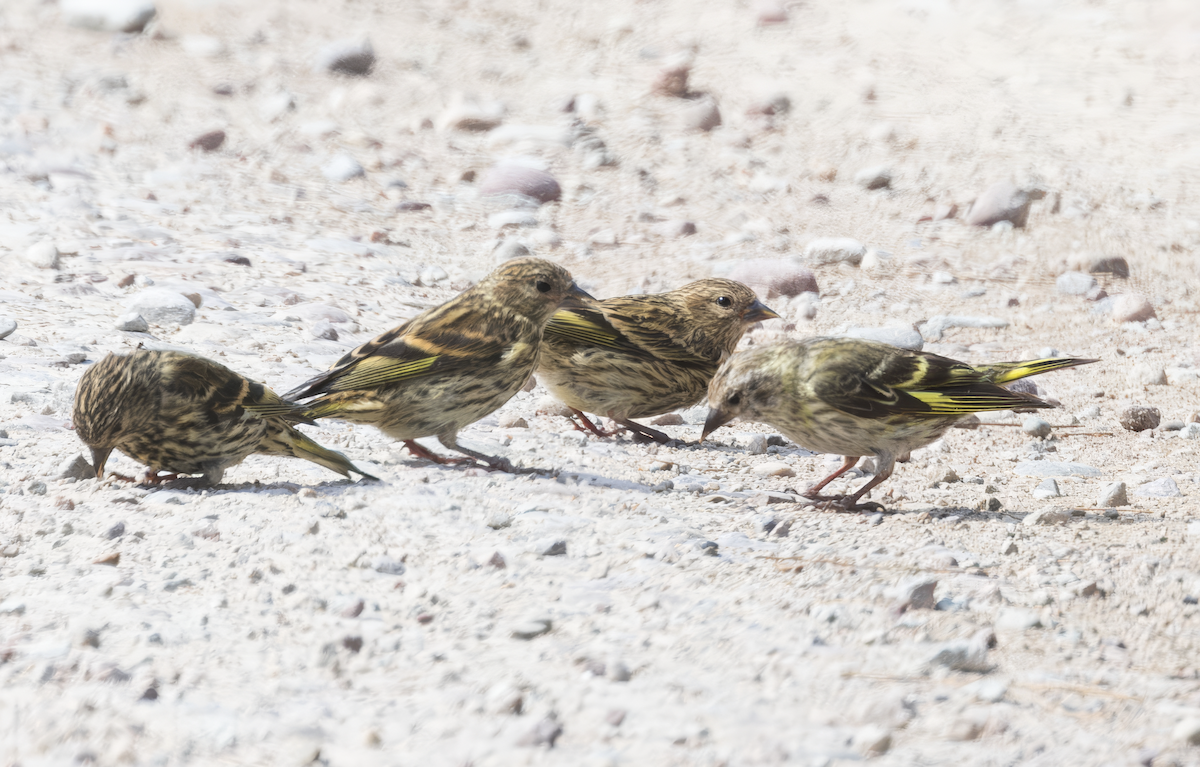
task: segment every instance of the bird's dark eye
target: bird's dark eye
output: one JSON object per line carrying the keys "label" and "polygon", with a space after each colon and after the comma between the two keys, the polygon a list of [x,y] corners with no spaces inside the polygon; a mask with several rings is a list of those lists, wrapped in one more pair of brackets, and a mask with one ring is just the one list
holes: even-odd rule
{"label": "bird's dark eye", "polygon": [[741,402],[741,393],[735,393],[728,398],[727,401],[728,404],[735,407],[740,406]]}
{"label": "bird's dark eye", "polygon": [[732,306],[733,302],[731,298],[727,296],[721,296],[716,299],[717,305],[723,308],[728,308]]}
{"label": "bird's dark eye", "polygon": [[543,280],[538,280],[536,283],[536,287],[539,292],[544,293],[548,293],[551,289],[551,285],[547,282]]}

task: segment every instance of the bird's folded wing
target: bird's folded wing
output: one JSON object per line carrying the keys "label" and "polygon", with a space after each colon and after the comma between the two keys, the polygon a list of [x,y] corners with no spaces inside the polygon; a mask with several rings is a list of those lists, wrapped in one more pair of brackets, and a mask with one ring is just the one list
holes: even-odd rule
{"label": "bird's folded wing", "polygon": [[334,368],[312,379],[286,396],[301,399],[326,393],[387,386],[430,375],[485,368],[498,363],[511,346],[509,339],[499,334],[489,333],[487,328],[445,330],[422,337],[414,333],[405,333],[406,325],[388,332],[359,347],[342,358]]}
{"label": "bird's folded wing", "polygon": [[969,366],[936,355],[920,354],[897,354],[890,358],[875,360],[876,364],[865,370],[861,360],[852,363],[853,369],[839,368],[836,364],[816,373],[811,381],[815,395],[825,403],[847,413],[866,418],[881,418],[898,415],[933,417],[964,415],[975,412],[1023,407],[1049,407],[1046,403],[1029,395],[1011,391],[983,380],[980,373]]}
{"label": "bird's folded wing", "polygon": [[313,423],[303,413],[304,408],[281,398],[270,389],[239,374],[220,364],[198,356],[176,355],[164,373],[165,388],[175,396],[192,399],[203,404],[204,409],[217,419],[240,418],[248,411],[256,416],[264,418],[279,417],[290,423]]}
{"label": "bird's folded wing", "polygon": [[554,315],[544,331],[547,335],[567,339],[578,345],[610,348],[648,359],[663,360],[682,365],[711,365],[717,361],[704,359],[682,341],[684,319],[674,307],[655,303],[650,295],[607,299],[601,303],[602,310],[561,310]]}

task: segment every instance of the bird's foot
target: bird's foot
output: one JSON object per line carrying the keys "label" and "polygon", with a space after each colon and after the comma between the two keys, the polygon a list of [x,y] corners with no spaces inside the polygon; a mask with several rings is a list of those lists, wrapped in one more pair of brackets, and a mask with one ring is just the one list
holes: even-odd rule
{"label": "bird's foot", "polygon": [[818,507],[826,511],[839,511],[852,512],[856,511],[871,512],[882,512],[886,510],[881,504],[869,501],[859,503],[853,495],[838,495],[828,496],[807,492],[800,495],[805,498],[817,502]]}
{"label": "bird's foot", "polygon": [[540,473],[539,469],[523,467],[518,467],[512,464],[507,458],[491,456],[486,456],[483,462],[484,467],[489,471],[499,471],[514,474],[535,474]]}
{"label": "bird's foot", "polygon": [[108,475],[108,479],[115,479],[131,483],[137,483],[138,481],[136,478],[126,475],[113,472]]}
{"label": "bird's foot", "polygon": [[412,455],[416,457],[431,461],[440,465],[448,465],[470,463],[477,463],[473,458],[461,457],[448,457],[442,456],[429,450],[413,440],[405,440],[404,444]]}
{"label": "bird's foot", "polygon": [[[581,411],[572,408],[573,417],[567,417],[576,431],[589,432],[599,437],[605,438],[613,436],[623,430],[619,430],[608,431],[599,427]],[[578,422],[574,419],[578,418]]]}
{"label": "bird's foot", "polygon": [[147,486],[156,486],[179,479],[181,475],[177,473],[172,473],[161,475],[155,470],[147,470],[140,483]]}
{"label": "bird's foot", "polygon": [[635,442],[642,444],[650,442],[655,442],[666,445],[674,441],[669,435],[631,420],[614,418],[613,420],[619,424],[631,433]]}

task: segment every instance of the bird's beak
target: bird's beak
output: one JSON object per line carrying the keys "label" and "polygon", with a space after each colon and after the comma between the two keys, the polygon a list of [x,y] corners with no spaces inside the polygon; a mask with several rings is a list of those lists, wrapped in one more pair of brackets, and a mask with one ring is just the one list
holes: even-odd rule
{"label": "bird's beak", "polygon": [[708,435],[717,429],[731,421],[735,416],[727,413],[717,408],[710,408],[705,423],[700,440],[701,443],[706,439]]}
{"label": "bird's beak", "polygon": [[560,309],[587,309],[592,307],[595,303],[596,299],[585,291],[580,288],[573,281],[564,299],[560,305]]}
{"label": "bird's beak", "polygon": [[99,481],[103,479],[105,466],[113,448],[91,448],[92,458],[92,464],[94,468],[96,477]]}
{"label": "bird's beak", "polygon": [[743,322],[748,323],[758,322],[781,317],[778,314],[766,306],[761,301],[757,300],[743,312],[742,317]]}

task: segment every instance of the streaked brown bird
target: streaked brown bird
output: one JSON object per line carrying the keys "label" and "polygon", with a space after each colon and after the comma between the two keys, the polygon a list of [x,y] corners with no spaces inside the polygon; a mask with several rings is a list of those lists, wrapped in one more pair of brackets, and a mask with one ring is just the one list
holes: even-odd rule
{"label": "streaked brown bird", "polygon": [[522,258],[505,263],[472,288],[360,346],[340,359],[329,371],[306,382],[287,396],[299,399],[315,397],[306,413],[313,418],[333,418],[374,425],[392,438],[403,441],[412,454],[440,463],[465,460],[444,458],[425,449],[414,440],[435,435],[444,447],[471,457],[493,469],[515,470],[508,461],[462,447],[457,440],[458,430],[498,409],[520,390],[537,365],[545,324],[561,305],[580,306],[595,300],[576,286],[568,270],[542,259]]}
{"label": "streaked brown bird", "polygon": [[729,279],[702,279],[667,293],[618,297],[598,301],[594,306],[559,310],[547,326],[537,379],[556,397],[569,407],[587,428],[599,436],[607,436],[584,413],[604,415],[641,438],[667,443],[669,436],[630,419],[650,417],[698,404],[705,396],[709,381],[752,324],[779,316],[760,302],[749,287]]}
{"label": "streaked brown bird", "polygon": [[326,467],[349,478],[351,471],[374,480],[340,453],[324,448],[294,428],[293,424],[314,422],[303,415],[304,407],[280,398],[272,390],[206,358],[180,352],[139,350],[127,355],[109,354],[84,372],[76,391],[73,418],[77,435],[90,448],[97,478],[103,478],[106,461],[114,448],[149,467],[147,482],[174,478],[157,476],[158,471],[202,476],[203,484],[220,484],[224,471],[254,453],[301,458]]}
{"label": "streaked brown bird", "polygon": [[[811,499],[840,504],[846,510],[882,510],[878,503],[859,503],[861,497],[891,476],[897,457],[934,441],[964,416],[976,412],[1016,408],[1049,408],[1054,406],[1029,394],[1011,391],[1002,385],[1033,375],[1099,361],[1094,359],[1054,358],[973,366],[938,355],[902,349],[872,341],[841,338],[816,338],[766,346],[732,355],[713,379],[709,388],[709,411],[702,438],[737,417],[768,423],[805,449],[845,456],[841,467],[804,493]],[[876,475],[853,495],[821,496],[820,491],[864,456],[876,456]]]}

